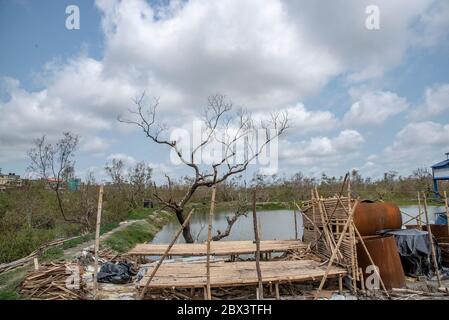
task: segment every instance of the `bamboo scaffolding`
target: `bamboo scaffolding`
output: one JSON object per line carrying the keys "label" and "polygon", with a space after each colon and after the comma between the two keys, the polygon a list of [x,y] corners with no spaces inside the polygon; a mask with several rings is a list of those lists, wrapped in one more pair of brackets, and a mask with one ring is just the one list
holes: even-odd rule
{"label": "bamboo scaffolding", "polygon": [[352,218],[354,214],[356,208],[358,204],[358,200],[357,199],[355,206],[353,207],[340,235],[340,236],[336,245],[336,248],[333,250],[330,258],[324,275],[321,280],[320,284],[314,296],[314,300],[318,299],[320,293],[322,289],[333,264],[333,262],[337,254],[337,250],[338,250],[343,240],[346,231],[352,221]]}

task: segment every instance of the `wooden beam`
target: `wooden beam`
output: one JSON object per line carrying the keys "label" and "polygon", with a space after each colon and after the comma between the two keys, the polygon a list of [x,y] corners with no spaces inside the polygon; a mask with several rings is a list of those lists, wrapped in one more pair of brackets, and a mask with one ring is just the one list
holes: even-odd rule
{"label": "wooden beam", "polygon": [[253,201],[252,205],[253,217],[253,222],[254,232],[256,247],[256,252],[255,256],[256,260],[256,268],[258,279],[258,297],[259,299],[263,299],[263,292],[262,275],[260,267],[260,241],[258,227],[258,222],[256,208],[256,197],[257,189],[255,188],[253,192]]}
{"label": "wooden beam", "polygon": [[94,250],[95,254],[94,267],[94,296],[96,300],[98,290],[98,255],[99,247],[100,235],[101,217],[102,213],[103,193],[103,185],[100,185],[97,212],[96,230],[95,237],[95,245]]}
{"label": "wooden beam", "polygon": [[206,248],[207,253],[206,268],[206,277],[207,285],[206,283],[207,299],[211,301],[211,297],[210,276],[210,254],[211,248],[212,226],[215,207],[216,187],[215,184],[212,188],[211,203],[209,215],[208,228],[207,249]]}

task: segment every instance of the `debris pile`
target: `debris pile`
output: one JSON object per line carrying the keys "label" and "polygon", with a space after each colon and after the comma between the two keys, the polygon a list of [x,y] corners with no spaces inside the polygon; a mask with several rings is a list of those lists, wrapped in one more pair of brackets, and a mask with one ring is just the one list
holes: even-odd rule
{"label": "debris pile", "polygon": [[83,273],[83,268],[76,264],[64,263],[49,263],[51,264],[42,265],[35,271],[29,274],[24,280],[21,285],[20,293],[31,299],[50,300],[81,300],[86,298],[86,290],[82,275]]}

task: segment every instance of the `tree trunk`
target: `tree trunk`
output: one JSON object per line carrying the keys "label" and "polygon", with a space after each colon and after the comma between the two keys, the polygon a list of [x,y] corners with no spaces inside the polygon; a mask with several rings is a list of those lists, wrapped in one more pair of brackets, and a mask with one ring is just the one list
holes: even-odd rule
{"label": "tree trunk", "polygon": [[[191,234],[190,225],[190,221],[183,229],[182,233],[186,243],[194,243],[194,240]],[[183,225],[185,218],[183,214],[183,210],[180,210],[175,212],[178,220],[181,225]]]}

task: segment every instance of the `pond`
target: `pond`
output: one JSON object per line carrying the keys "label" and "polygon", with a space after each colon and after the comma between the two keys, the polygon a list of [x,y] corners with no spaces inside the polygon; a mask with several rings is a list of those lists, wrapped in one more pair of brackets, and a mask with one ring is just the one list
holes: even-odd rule
{"label": "pond", "polygon": [[[261,231],[261,240],[286,240],[295,238],[294,215],[293,211],[287,210],[273,210],[265,211],[261,210],[257,212],[259,220],[259,227]],[[253,240],[254,238],[252,213],[248,213],[247,217],[241,216],[237,222],[235,223],[229,236],[224,239],[229,240]],[[199,242],[207,240],[208,224],[208,213],[198,213],[192,217],[191,228],[195,241]],[[175,221],[164,226],[155,236],[152,243],[169,243],[176,232],[179,228],[179,224]],[[232,216],[233,212],[218,212],[214,215],[213,228],[213,235],[216,234],[217,229],[223,232],[227,225],[226,216]],[[407,215],[418,216],[418,206],[400,206],[404,223],[411,218]],[[429,206],[429,218],[432,223],[435,219],[435,213],[445,211],[444,207]],[[302,239],[302,215],[297,212],[298,239]],[[177,242],[184,242],[182,235]],[[407,224],[416,224],[415,219]],[[421,221],[425,221],[424,213]]]}

